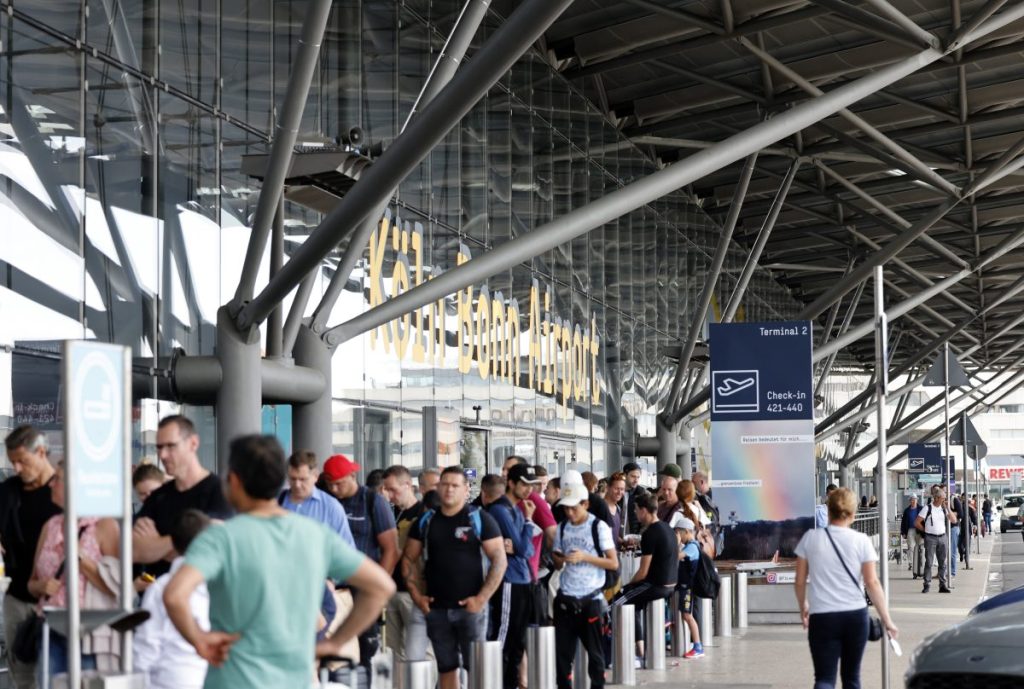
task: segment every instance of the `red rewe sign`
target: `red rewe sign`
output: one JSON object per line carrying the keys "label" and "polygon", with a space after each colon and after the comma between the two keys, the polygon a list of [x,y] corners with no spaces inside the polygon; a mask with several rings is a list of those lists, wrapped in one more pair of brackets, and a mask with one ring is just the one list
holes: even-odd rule
{"label": "red rewe sign", "polygon": [[989,467],[989,480],[994,481],[1009,481],[1012,475],[1020,475],[1024,476],[1024,466],[1003,466],[1001,467]]}

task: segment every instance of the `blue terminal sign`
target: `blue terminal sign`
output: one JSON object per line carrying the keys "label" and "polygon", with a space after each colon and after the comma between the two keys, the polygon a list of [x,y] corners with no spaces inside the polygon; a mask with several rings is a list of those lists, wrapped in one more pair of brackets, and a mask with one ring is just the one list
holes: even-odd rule
{"label": "blue terminal sign", "polygon": [[939,474],[944,473],[940,443],[910,443],[908,447],[908,471],[912,474]]}
{"label": "blue terminal sign", "polygon": [[130,415],[130,395],[128,386],[130,366],[129,352],[125,347],[87,341],[68,341],[65,347],[64,383],[66,392],[65,408],[66,458],[69,476],[68,488],[74,494],[74,511],[77,516],[123,517],[125,501]]}
{"label": "blue terminal sign", "polygon": [[812,325],[810,321],[710,324],[711,378],[711,421],[760,421],[813,419],[812,344]]}

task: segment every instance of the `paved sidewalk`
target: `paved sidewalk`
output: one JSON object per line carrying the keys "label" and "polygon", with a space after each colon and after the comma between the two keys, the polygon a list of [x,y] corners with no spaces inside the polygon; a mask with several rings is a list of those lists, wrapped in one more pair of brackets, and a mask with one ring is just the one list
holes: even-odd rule
{"label": "paved sidewalk", "polygon": [[[742,630],[735,629],[733,638],[714,638],[715,646],[706,648],[706,657],[695,660],[669,659],[666,672],[638,671],[638,684],[654,687],[725,689],[733,687],[745,689],[807,689],[813,685],[813,670],[805,632],[799,625],[761,625]],[[890,688],[903,688],[903,675],[912,651],[926,636],[963,618],[984,594],[989,579],[990,559],[995,538],[982,538],[981,555],[971,555],[972,570],[962,570],[962,563],[953,581],[954,591],[950,594],[938,594],[937,580],[932,581],[932,593],[921,594],[921,580],[913,580],[905,562],[901,565],[890,563],[890,597],[893,616],[900,630],[900,640],[904,653],[900,659],[891,654]],[[880,643],[869,643],[862,667],[862,684],[865,689],[882,687]],[[1015,533],[1002,538],[1021,538]]]}

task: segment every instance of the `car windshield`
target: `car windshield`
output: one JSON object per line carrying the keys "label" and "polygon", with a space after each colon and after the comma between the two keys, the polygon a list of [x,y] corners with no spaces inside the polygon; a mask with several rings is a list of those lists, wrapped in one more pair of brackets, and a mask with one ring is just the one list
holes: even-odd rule
{"label": "car windshield", "polygon": [[1019,508],[1024,502],[1024,496],[1010,496],[1005,499],[1005,506],[1008,508]]}

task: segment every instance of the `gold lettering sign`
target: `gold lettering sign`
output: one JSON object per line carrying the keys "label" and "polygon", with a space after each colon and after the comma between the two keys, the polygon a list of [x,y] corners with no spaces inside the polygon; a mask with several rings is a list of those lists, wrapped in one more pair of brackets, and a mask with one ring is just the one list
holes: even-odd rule
{"label": "gold lettering sign", "polygon": [[[459,372],[469,374],[475,361],[480,379],[501,381],[526,387],[559,399],[562,418],[566,418],[570,402],[583,403],[589,394],[592,405],[601,405],[601,387],[598,372],[600,345],[595,318],[584,328],[551,313],[552,289],[534,279],[529,293],[529,333],[520,333],[520,307],[516,298],[507,298],[499,291],[492,294],[487,286],[465,288],[456,295],[455,343]],[[368,267],[369,303],[371,308],[422,284],[424,280],[423,254],[424,242],[422,224],[417,222],[393,222],[389,210],[371,236]],[[370,347],[394,353],[400,361],[409,356],[415,362],[444,366],[447,347],[444,298],[434,303],[370,331]],[[385,256],[389,246],[394,255],[390,277],[391,293],[385,282]],[[471,250],[461,243],[455,262],[459,265],[471,259]],[[526,350],[526,372],[522,371],[522,349]],[[442,270],[434,266],[427,280],[439,274]]]}

